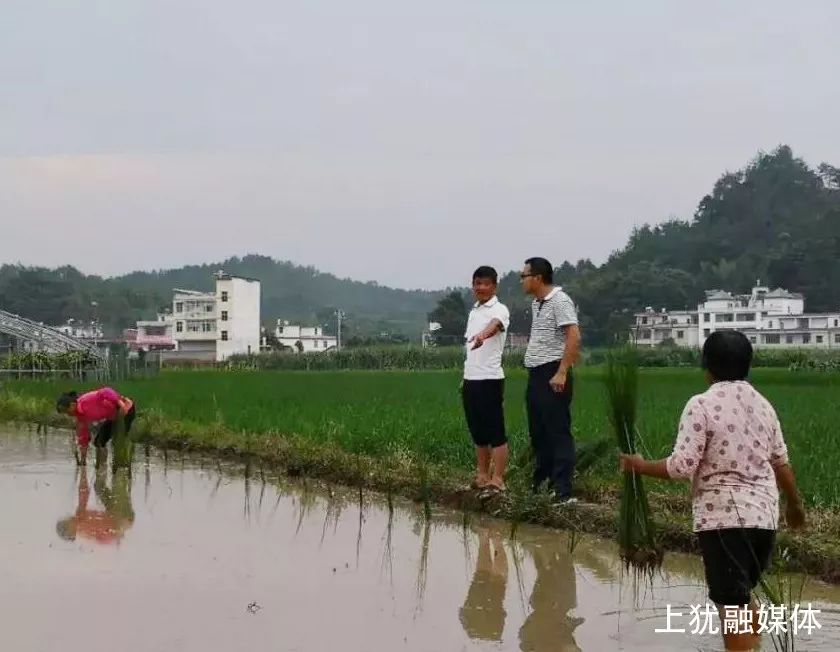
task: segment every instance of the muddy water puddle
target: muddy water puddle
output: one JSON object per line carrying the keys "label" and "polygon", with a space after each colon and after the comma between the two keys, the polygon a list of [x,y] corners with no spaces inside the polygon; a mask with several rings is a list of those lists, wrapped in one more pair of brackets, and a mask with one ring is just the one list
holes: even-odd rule
{"label": "muddy water puddle", "polygon": [[[114,652],[266,650],[282,652],[479,651],[722,650],[718,635],[691,635],[690,605],[705,604],[706,594],[699,559],[670,553],[652,585],[624,576],[613,543],[534,527],[519,527],[511,539],[511,525],[436,509],[428,520],[421,506],[396,501],[391,511],[384,497],[348,490],[263,475],[258,469],[227,468],[213,461],[138,453],[132,477],[76,470],[65,436],[0,432],[0,650]],[[840,589],[808,580],[801,601],[813,603],[821,629],[797,640],[797,650],[840,650]],[[671,627],[686,633],[654,633],[667,627],[667,605],[684,616],[672,618]]]}

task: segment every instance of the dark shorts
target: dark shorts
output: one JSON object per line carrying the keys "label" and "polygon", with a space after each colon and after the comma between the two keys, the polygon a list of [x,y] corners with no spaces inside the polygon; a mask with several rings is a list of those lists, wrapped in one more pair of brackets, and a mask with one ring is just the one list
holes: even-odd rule
{"label": "dark shorts", "polygon": [[468,427],[474,443],[479,447],[498,447],[507,444],[504,417],[504,380],[463,380],[462,395],[464,410]]}
{"label": "dark shorts", "polygon": [[[94,442],[94,445],[98,447],[104,447],[110,440],[113,437],[114,421],[110,420],[103,423],[99,426]],[[130,430],[131,426],[135,417],[135,405],[132,405],[131,409],[126,413],[125,420],[125,430],[127,434]]]}
{"label": "dark shorts", "polygon": [[704,563],[706,579],[709,589],[709,598],[718,605],[739,606],[749,604],[751,599],[751,593],[770,564],[775,544],[775,530],[752,528],[728,528],[724,529],[699,532],[698,537]]}

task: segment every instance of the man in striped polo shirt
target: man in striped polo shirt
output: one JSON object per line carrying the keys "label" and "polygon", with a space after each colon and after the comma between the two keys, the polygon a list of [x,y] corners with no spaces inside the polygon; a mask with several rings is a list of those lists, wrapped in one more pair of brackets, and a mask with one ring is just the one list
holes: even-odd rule
{"label": "man in striped polo shirt", "polygon": [[523,290],[533,297],[531,333],[525,356],[525,364],[529,372],[526,402],[530,437],[535,463],[533,481],[535,490],[547,481],[558,502],[566,502],[571,498],[575,456],[575,446],[571,429],[571,403],[573,392],[572,368],[578,358],[581,338],[575,306],[570,297],[558,287],[553,286],[553,266],[544,258],[529,258],[521,274]]}

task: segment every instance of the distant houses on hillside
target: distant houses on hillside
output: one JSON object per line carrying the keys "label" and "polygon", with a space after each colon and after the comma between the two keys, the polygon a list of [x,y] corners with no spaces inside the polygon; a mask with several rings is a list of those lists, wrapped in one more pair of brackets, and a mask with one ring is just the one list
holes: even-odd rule
{"label": "distant houses on hillside", "polygon": [[706,291],[706,300],[698,305],[696,310],[655,310],[651,306],[636,315],[628,338],[637,345],[652,347],[671,344],[683,347],[702,347],[709,335],[718,330],[737,330],[745,333],[755,347],[789,347],[840,348],[840,311],[827,313],[805,313],[805,296],[781,288],[771,289],[757,281],[750,294],[735,294],[720,290]]}

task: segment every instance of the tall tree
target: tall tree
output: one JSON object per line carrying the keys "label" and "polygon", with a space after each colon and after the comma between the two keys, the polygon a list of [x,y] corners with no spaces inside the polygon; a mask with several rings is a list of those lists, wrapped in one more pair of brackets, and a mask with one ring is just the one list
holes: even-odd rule
{"label": "tall tree", "polygon": [[430,312],[428,316],[429,321],[439,323],[441,328],[433,333],[435,341],[442,344],[455,344],[463,342],[468,315],[468,309],[462,293],[458,291],[453,291],[440,299],[435,309]]}

